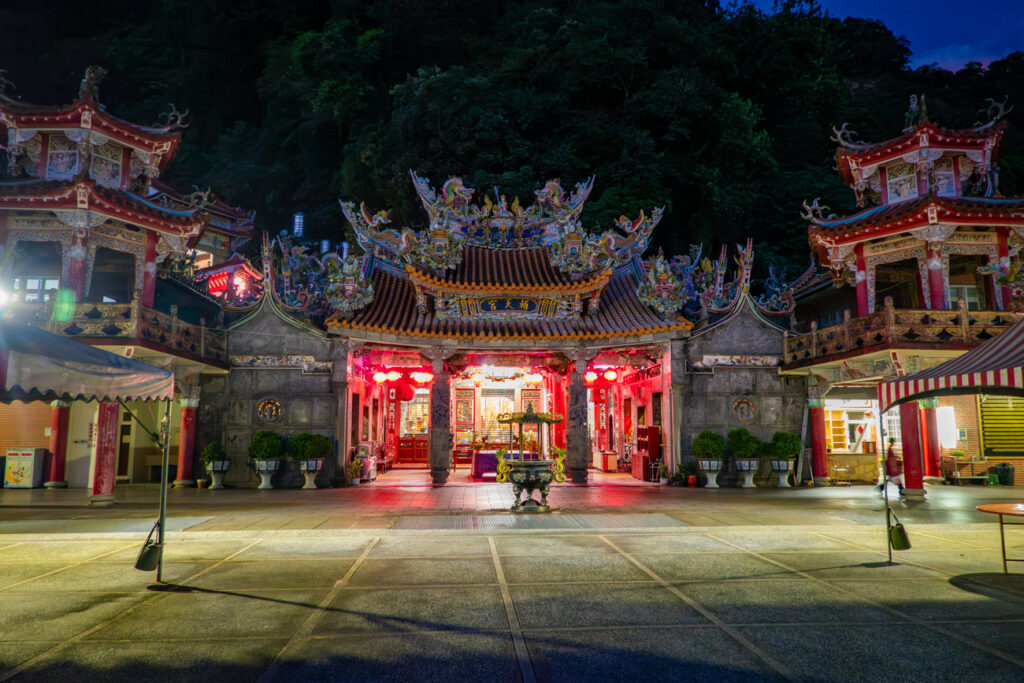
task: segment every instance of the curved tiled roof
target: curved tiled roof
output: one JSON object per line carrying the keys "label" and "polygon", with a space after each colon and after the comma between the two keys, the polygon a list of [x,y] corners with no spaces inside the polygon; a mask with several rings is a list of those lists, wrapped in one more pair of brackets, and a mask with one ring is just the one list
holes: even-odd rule
{"label": "curved tiled roof", "polygon": [[932,206],[936,209],[935,222],[954,222],[964,225],[983,225],[1002,224],[1024,225],[1024,198],[968,197],[943,197],[932,195],[926,195],[917,199],[873,207],[844,218],[815,220],[809,230],[812,245],[816,246],[815,237],[822,236],[843,241],[847,238],[879,237],[892,232],[901,232],[929,223],[928,211]]}
{"label": "curved tiled roof", "polygon": [[452,284],[473,284],[507,286],[522,286],[526,284],[541,286],[556,286],[568,284],[571,279],[551,264],[547,247],[541,247],[514,249],[490,249],[478,246],[467,246],[464,251],[462,260],[457,267],[445,272],[444,282]]}
{"label": "curved tiled roof", "polygon": [[348,320],[336,317],[327,321],[328,327],[421,337],[446,338],[485,338],[513,340],[598,339],[686,329],[693,327],[688,322],[668,323],[640,302],[635,293],[637,283],[630,273],[621,273],[612,277],[602,296],[599,310],[595,313],[573,318],[532,319],[528,320],[456,319],[438,320],[429,305],[427,315],[417,314],[414,286],[409,280],[378,269],[373,275],[374,300]]}

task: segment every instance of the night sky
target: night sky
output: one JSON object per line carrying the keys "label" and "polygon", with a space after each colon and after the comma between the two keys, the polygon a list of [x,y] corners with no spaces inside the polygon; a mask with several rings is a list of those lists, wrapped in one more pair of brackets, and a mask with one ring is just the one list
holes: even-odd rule
{"label": "night sky", "polygon": [[[820,0],[820,5],[832,15],[838,17],[850,16],[881,19],[893,33],[908,38],[912,52],[911,67],[933,64],[955,71],[971,60],[987,64],[1015,51],[1024,50],[1024,0],[900,0]],[[775,0],[755,0],[755,4],[765,10],[770,10]]]}

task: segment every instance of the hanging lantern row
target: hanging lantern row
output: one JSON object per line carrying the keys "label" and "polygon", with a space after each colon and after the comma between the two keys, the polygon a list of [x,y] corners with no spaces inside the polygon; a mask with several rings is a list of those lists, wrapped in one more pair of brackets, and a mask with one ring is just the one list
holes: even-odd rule
{"label": "hanging lantern row", "polygon": [[[378,371],[373,374],[373,379],[376,383],[381,384],[388,382],[398,382],[404,374],[398,371],[393,370],[388,372]],[[409,377],[415,382],[419,384],[425,384],[429,382],[433,379],[433,373],[414,371],[409,374]]]}
{"label": "hanging lantern row", "polygon": [[595,382],[600,377],[609,382],[613,382],[618,379],[619,373],[613,369],[608,369],[599,375],[597,371],[589,370],[584,373],[584,379],[586,383],[590,384]]}

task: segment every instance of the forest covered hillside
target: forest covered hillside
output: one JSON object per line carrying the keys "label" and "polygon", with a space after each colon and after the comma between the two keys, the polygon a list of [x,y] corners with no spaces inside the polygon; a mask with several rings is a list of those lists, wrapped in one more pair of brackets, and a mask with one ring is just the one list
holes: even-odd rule
{"label": "forest covered hillside", "polygon": [[582,220],[587,229],[608,228],[617,216],[664,205],[667,211],[652,246],[681,254],[692,241],[713,246],[754,236],[759,267],[774,259],[794,275],[806,266],[809,253],[800,202],[817,197],[839,214],[855,211],[853,195],[836,177],[832,127],[847,121],[863,140],[879,141],[899,135],[911,94],[925,94],[929,118],[946,127],[967,127],[983,116],[987,97],[1014,105],[999,161],[1002,194],[1024,195],[1024,52],[987,65],[969,64],[955,74],[935,67],[909,68],[909,44],[877,20],[831,18],[812,2],[787,2],[771,15],[746,5],[660,0],[589,2],[358,0],[178,0],[79,2],[61,1],[0,7],[0,68],[6,69],[7,94],[41,105],[70,103],[86,65],[98,64],[110,71],[100,88],[100,99],[115,116],[152,124],[171,102],[190,113],[191,124],[166,178],[183,187],[208,187],[233,204],[257,210],[257,227],[274,232],[286,228],[292,212],[306,212],[307,235],[338,240],[350,235],[337,199],[365,201],[371,209],[389,208],[395,225],[421,226],[425,219],[408,178],[410,168],[438,184],[455,174],[480,193],[518,195],[528,203],[545,179],[559,177],[566,188],[594,173],[598,180]]}

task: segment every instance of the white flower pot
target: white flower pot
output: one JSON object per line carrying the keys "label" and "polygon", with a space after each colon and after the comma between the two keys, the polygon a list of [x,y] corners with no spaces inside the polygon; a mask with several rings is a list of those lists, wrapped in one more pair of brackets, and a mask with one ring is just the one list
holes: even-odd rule
{"label": "white flower pot", "polygon": [[353,486],[358,486],[360,482],[360,477],[355,477],[357,478],[351,478],[350,481],[350,485]]}
{"label": "white flower pot", "polygon": [[667,477],[663,477],[659,479],[660,484],[664,486],[668,486],[669,480]]}
{"label": "white flower pot", "polygon": [[258,489],[264,490],[273,488],[271,481],[273,474],[277,472],[279,465],[279,460],[258,460],[253,460],[255,469],[261,478],[261,483]]}
{"label": "white flower pot", "polygon": [[793,468],[794,460],[781,460],[773,459],[771,462],[772,469],[778,476],[778,487],[791,487],[788,481],[788,477]]}
{"label": "white flower pot", "polygon": [[315,478],[322,468],[323,463],[323,459],[299,460],[299,468],[305,478],[305,483],[302,489],[316,489]]}
{"label": "white flower pot", "polygon": [[722,460],[713,458],[711,459],[698,459],[701,468],[708,478],[704,488],[719,488],[717,481],[718,472],[721,470]]}
{"label": "white flower pot", "polygon": [[207,472],[211,475],[212,481],[212,485],[208,488],[213,489],[224,489],[223,480],[226,472],[229,468],[231,460],[211,461],[205,465]]}
{"label": "white flower pot", "polygon": [[760,463],[760,459],[736,459],[737,470],[743,474],[744,480],[742,488],[756,488],[753,479],[758,469]]}

